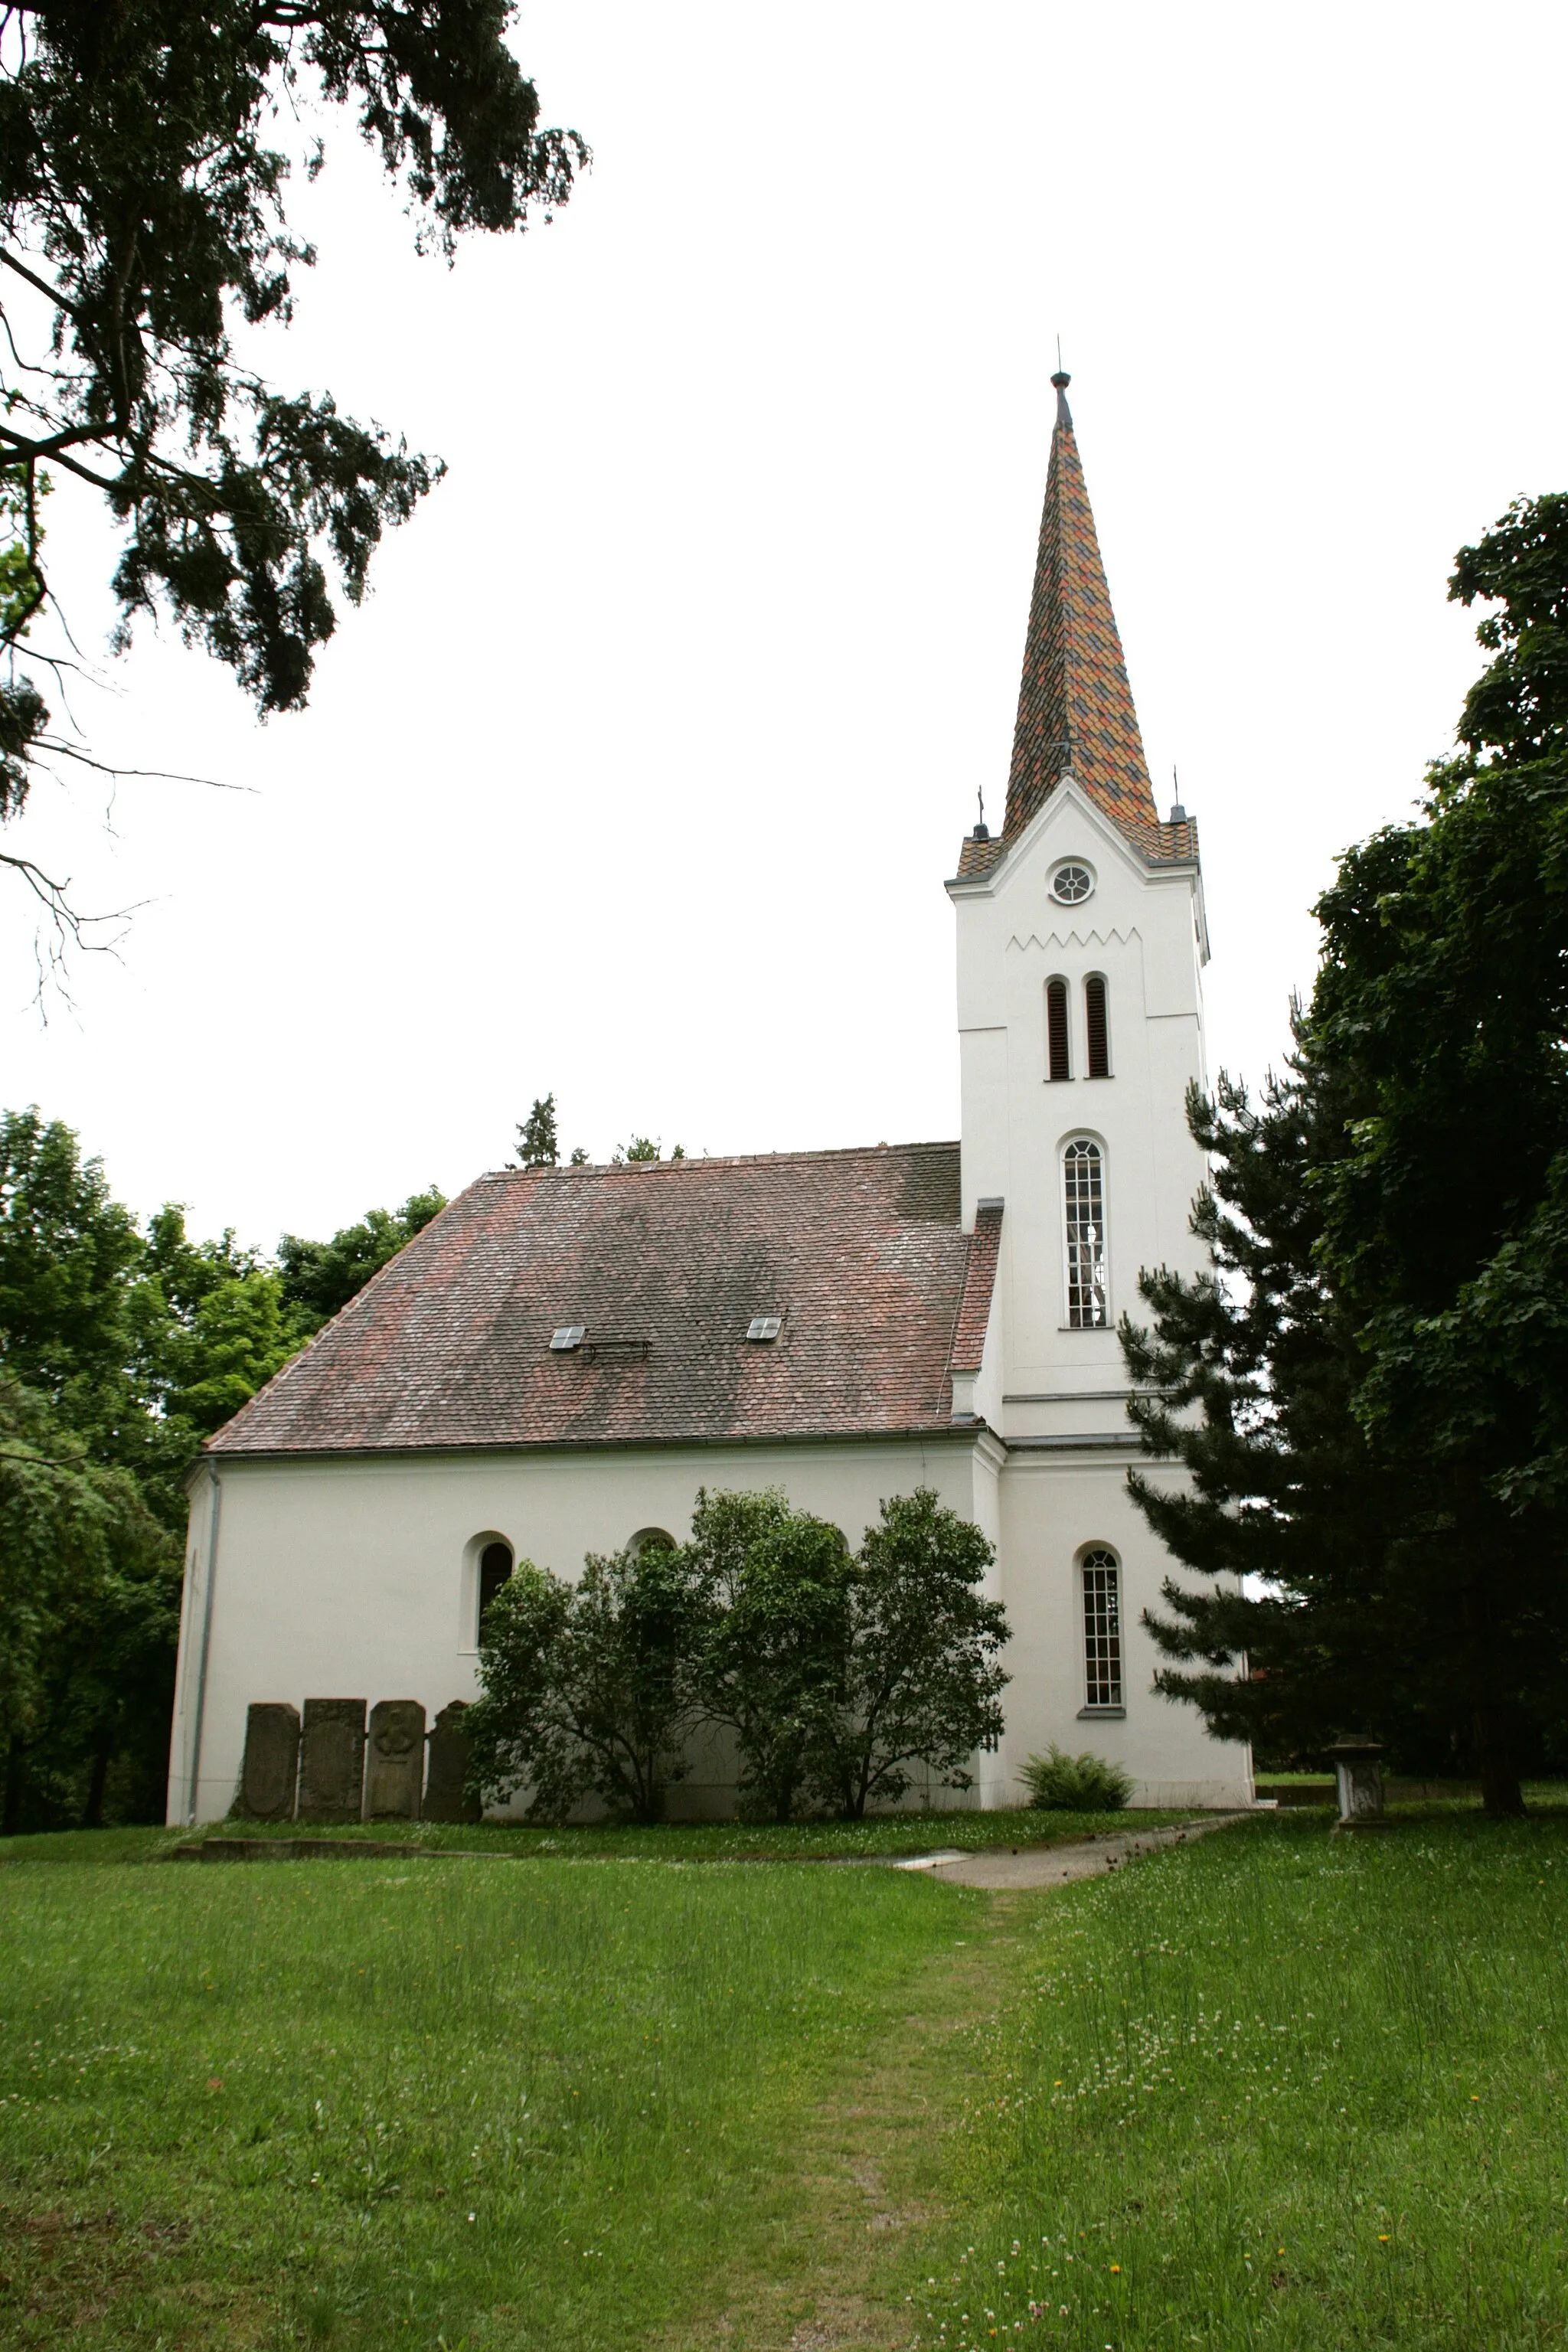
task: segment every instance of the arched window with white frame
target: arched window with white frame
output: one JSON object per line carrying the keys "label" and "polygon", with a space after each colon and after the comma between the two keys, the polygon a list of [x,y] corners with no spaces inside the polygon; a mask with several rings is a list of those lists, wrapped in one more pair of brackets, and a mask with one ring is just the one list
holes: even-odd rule
{"label": "arched window with white frame", "polygon": [[1123,1709],[1123,1696],[1120,1565],[1117,1556],[1108,1546],[1095,1545],[1083,1551],[1079,1570],[1081,1590],[1085,1667],[1086,1713]]}
{"label": "arched window with white frame", "polygon": [[1089,1137],[1076,1137],[1066,1144],[1062,1157],[1067,1321],[1070,1328],[1103,1328],[1108,1322],[1104,1166],[1101,1147]]}

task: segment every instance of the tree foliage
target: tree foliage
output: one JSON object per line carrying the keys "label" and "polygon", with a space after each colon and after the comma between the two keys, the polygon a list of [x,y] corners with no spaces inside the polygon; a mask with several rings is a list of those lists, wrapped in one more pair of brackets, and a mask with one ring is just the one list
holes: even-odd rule
{"label": "tree foliage", "polygon": [[850,1576],[845,1643],[834,1707],[812,1751],[810,1779],[820,1800],[843,1818],[860,1819],[868,1809],[896,1804],[914,1783],[917,1770],[952,1790],[972,1787],[971,1755],[999,1741],[1004,1726],[1000,1699],[1008,1678],[999,1662],[1008,1633],[1005,1610],[981,1590],[995,1552],[980,1529],[941,1504],[933,1489],[920,1488],[911,1496],[883,1500],[879,1525],[867,1531]]}
{"label": "tree foliage", "polygon": [[688,1556],[706,1602],[704,1635],[695,1670],[703,1715],[732,1734],[741,1767],[740,1801],[743,1814],[784,1822],[813,1795],[819,1760],[832,1733],[842,1688],[850,1623],[851,1554],[838,1528],[790,1506],[782,1491],[708,1494],[699,1494]]}
{"label": "tree foliage", "polygon": [[341,1229],[327,1242],[314,1242],[289,1234],[283,1235],[277,1249],[284,1300],[296,1308],[311,1331],[338,1313],[372,1276],[403,1249],[447,1205],[445,1195],[433,1184],[424,1192],[411,1195],[398,1210],[370,1209],[361,1223]]}
{"label": "tree foliage", "polygon": [[101,1817],[109,1768],[117,1752],[129,1769],[131,1803],[136,1810],[161,1797],[179,1608],[180,1546],[146,1507],[126,1472],[91,1461],[87,1444],[47,1398],[0,1374],[0,1719],[5,1745],[4,1832],[47,1822],[62,1809],[91,1822]]}
{"label": "tree foliage", "polygon": [[30,1465],[15,1479],[5,1506],[17,1658],[37,1655],[22,1683],[0,1684],[0,1737],[11,1740],[7,1803],[14,1817],[34,1825],[161,1802],[178,1613],[179,1546],[187,1517],[186,1477],[200,1447],[444,1202],[433,1187],[395,1212],[377,1210],[322,1244],[285,1236],[276,1264],[226,1232],[216,1240],[193,1240],[181,1205],[167,1202],[142,1223],[112,1195],[100,1161],[83,1158],[76,1134],[32,1109],[0,1113],[0,1389]]}
{"label": "tree foliage", "polygon": [[528,1810],[548,1819],[562,1819],[587,1797],[596,1798],[611,1814],[644,1822],[661,1819],[667,1790],[686,1776],[685,1738],[697,1716],[690,1675],[697,1596],[688,1562],[679,1551],[647,1545],[606,1558],[591,1555],[576,1585],[521,1561],[486,1611],[480,1633],[481,1696],[466,1713],[473,1781],[494,1801],[528,1789]]}
{"label": "tree foliage", "polygon": [[508,48],[509,0],[21,0],[7,10],[0,80],[0,246],[5,362],[0,373],[0,452],[11,530],[0,590],[11,674],[0,681],[0,817],[16,813],[39,751],[71,750],[47,734],[49,710],[22,656],[26,625],[47,593],[37,508],[50,467],[101,492],[121,541],[113,583],[124,643],[137,617],[162,612],[232,669],[263,714],[303,705],[317,653],[336,626],[332,585],[356,604],[383,530],[406,520],[442,469],[381,429],[344,416],[330,393],[283,392],[244,361],[241,331],[289,320],[296,273],[316,257],[289,226],[285,206],[291,159],[271,141],[274,124],[311,115],[350,119],[416,216],[417,243],[449,253],[463,232],[517,230],[566,201],[587,152],[574,132],[541,128],[539,99]]}
{"label": "tree foliage", "polygon": [[886,1502],[858,1555],[833,1525],[791,1506],[782,1492],[699,1494],[689,1543],[589,1559],[576,1586],[524,1562],[489,1607],[480,1635],[481,1696],[465,1720],[475,1739],[473,1785],[491,1801],[527,1790],[530,1811],[560,1819],[588,1797],[636,1820],[659,1819],[667,1791],[689,1771],[692,1738],[727,1733],[740,1766],[740,1807],[745,1817],[785,1822],[806,1811],[858,1819],[870,1806],[896,1804],[921,1769],[952,1789],[971,1786],[970,1753],[999,1737],[1005,1612],[977,1591],[994,1555],[984,1537],[924,1490]]}
{"label": "tree foliage", "polygon": [[518,1126],[516,1155],[519,1163],[525,1167],[555,1166],[559,1160],[555,1096],[552,1093],[543,1097],[534,1099],[527,1120]]}
{"label": "tree foliage", "polygon": [[[1319,906],[1323,959],[1290,1069],[1255,1115],[1237,1087],[1194,1111],[1194,1131],[1216,1156],[1214,1201],[1199,1200],[1196,1226],[1213,1251],[1216,1276],[1191,1285],[1163,1272],[1143,1279],[1154,1331],[1123,1330],[1130,1368],[1153,1391],[1136,1412],[1153,1447],[1176,1454],[1194,1474],[1189,1496],[1138,1479],[1138,1499],[1180,1558],[1198,1569],[1250,1570],[1271,1580],[1264,1596],[1166,1594],[1172,1613],[1154,1629],[1169,1652],[1201,1671],[1168,1671],[1164,1686],[1198,1701],[1216,1729],[1270,1722],[1298,1743],[1354,1716],[1405,1739],[1421,1724],[1474,1761],[1493,1811],[1518,1809],[1520,1762],[1568,1717],[1568,495],[1520,503],[1457,562],[1450,594],[1492,604],[1477,635],[1493,658],[1466,699],[1455,757],[1434,769],[1424,814],[1349,852]],[[1243,1648],[1253,1660],[1251,1689],[1221,1670]]]}

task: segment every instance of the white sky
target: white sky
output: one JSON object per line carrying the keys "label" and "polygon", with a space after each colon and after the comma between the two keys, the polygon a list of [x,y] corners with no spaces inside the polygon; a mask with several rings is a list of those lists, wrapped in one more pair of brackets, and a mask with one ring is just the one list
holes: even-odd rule
{"label": "white sky", "polygon": [[[0,900],[4,1098],[68,1119],[133,1206],[184,1198],[198,1230],[322,1233],[435,1178],[448,1192],[504,1158],[532,1096],[555,1089],[564,1141],[604,1156],[635,1129],[724,1152],[956,1134],[952,912],[942,888],[982,788],[1000,822],[1061,333],[1079,440],[1159,798],[1174,762],[1202,832],[1211,934],[1211,1061],[1256,1076],[1283,1045],[1288,992],[1312,979],[1311,903],[1341,847],[1408,812],[1479,663],[1470,618],[1444,601],[1451,556],[1519,494],[1566,488],[1562,154],[1568,19],[1557,5],[1197,6],[816,0],[781,9],[553,0],[526,8],[516,43],[551,120],[582,130],[595,170],[552,227],[427,261],[343,124],[329,125],[329,170],[295,209],[322,248],[292,330],[265,339],[276,382],[321,387],[449,460],[449,478],[382,551],[371,597],[323,656],[310,711],[260,729],[225,672],[149,630],[78,708],[96,750],[250,788],[124,783],[107,829],[102,791],[46,787],[4,844],[67,872],[87,905],[142,902],[117,961],[89,959],[41,1027],[19,892]],[[110,549],[95,508],[52,500],[50,567],[86,650],[104,644]]]}

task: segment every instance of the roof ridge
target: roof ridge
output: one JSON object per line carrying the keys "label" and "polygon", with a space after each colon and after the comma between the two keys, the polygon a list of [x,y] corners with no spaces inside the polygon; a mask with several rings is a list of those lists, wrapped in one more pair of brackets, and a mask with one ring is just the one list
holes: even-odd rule
{"label": "roof ridge", "polygon": [[502,1178],[547,1177],[576,1178],[591,1175],[640,1176],[658,1168],[666,1173],[774,1161],[796,1161],[901,1152],[960,1150],[959,1138],[863,1145],[792,1149],[770,1152],[688,1155],[678,1160],[605,1162],[502,1168],[480,1171],[473,1182]]}

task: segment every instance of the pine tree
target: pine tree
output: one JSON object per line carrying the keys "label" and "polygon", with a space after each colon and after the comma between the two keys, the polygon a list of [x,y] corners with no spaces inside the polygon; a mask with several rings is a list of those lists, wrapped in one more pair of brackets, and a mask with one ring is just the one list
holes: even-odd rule
{"label": "pine tree", "polygon": [[[1212,1727],[1310,1742],[1355,1717],[1401,1740],[1446,1736],[1476,1765],[1490,1812],[1519,1811],[1522,1761],[1560,1741],[1568,1715],[1568,495],[1520,503],[1458,562],[1450,595],[1493,604],[1477,635],[1494,658],[1465,702],[1457,756],[1433,770],[1424,816],[1349,852],[1318,907],[1324,956],[1289,1073],[1254,1113],[1239,1087],[1192,1107],[1194,1134],[1215,1157],[1214,1188],[1194,1213],[1215,1270],[1194,1284],[1162,1270],[1141,1280],[1154,1329],[1122,1328],[1127,1363],[1149,1391],[1133,1408],[1147,1442],[1193,1474],[1189,1493],[1147,1473],[1132,1481],[1145,1516],[1189,1568],[1265,1579],[1262,1595],[1166,1588],[1167,1617],[1149,1622],[1169,1656],[1161,1686],[1202,1706]],[[1251,1680],[1237,1684],[1228,1663],[1246,1651]]]}
{"label": "pine tree", "polygon": [[516,1159],[522,1167],[556,1166],[559,1155],[555,1097],[552,1092],[542,1098],[535,1098],[526,1121],[517,1128]]}

